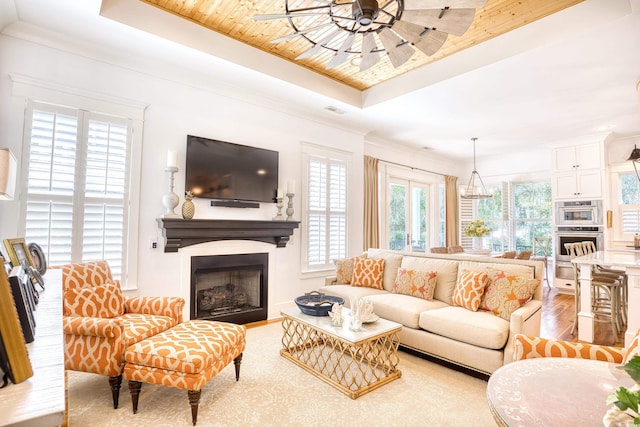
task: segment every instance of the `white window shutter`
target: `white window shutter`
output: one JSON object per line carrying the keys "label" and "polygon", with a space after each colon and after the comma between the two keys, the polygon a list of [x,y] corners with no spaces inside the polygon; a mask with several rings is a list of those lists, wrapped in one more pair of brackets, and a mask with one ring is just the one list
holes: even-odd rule
{"label": "white window shutter", "polygon": [[120,279],[125,267],[127,224],[128,179],[130,152],[129,129],[127,119],[107,116],[45,104],[34,103],[29,144],[29,173],[27,185],[25,235],[26,242],[36,242],[41,246],[50,265],[56,265],[93,260],[107,260],[115,278]]}

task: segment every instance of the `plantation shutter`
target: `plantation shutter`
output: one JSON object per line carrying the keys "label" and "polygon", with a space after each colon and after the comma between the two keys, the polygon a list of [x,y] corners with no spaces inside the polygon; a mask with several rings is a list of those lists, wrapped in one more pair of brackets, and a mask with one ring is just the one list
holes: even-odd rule
{"label": "plantation shutter", "polygon": [[124,268],[127,215],[126,203],[128,197],[129,128],[127,119],[104,116],[94,113],[35,103],[32,112],[26,204],[25,239],[29,242],[36,242],[41,246],[50,265],[60,265],[68,263],[102,259],[107,260],[115,277],[120,278]]}
{"label": "plantation shutter", "polygon": [[[472,248],[473,244],[472,241],[472,237],[466,236],[464,230],[474,220],[475,212],[474,207],[474,203],[472,199],[464,199],[459,197],[459,204],[458,202],[459,209],[460,227],[459,231],[460,241],[460,245],[466,248]],[[460,187],[458,194],[462,194],[462,190],[467,187]]]}
{"label": "plantation shutter", "polygon": [[640,206],[636,205],[620,205],[621,215],[622,234],[627,238],[640,232]]}
{"label": "plantation shutter", "polygon": [[307,269],[322,269],[331,268],[333,260],[346,257],[346,182],[347,170],[346,163],[340,161],[321,158],[310,157],[307,164],[308,176],[307,237]]}

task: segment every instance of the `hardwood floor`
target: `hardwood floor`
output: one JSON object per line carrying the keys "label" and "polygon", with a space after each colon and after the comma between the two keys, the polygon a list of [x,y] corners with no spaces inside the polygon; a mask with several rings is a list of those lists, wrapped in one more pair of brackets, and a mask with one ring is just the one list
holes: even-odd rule
{"label": "hardwood floor", "polygon": [[[558,293],[554,287],[550,288],[544,283],[543,304],[540,336],[548,338],[556,338],[569,341],[578,341],[577,334],[571,335],[571,330],[574,320],[574,299],[573,295],[563,294]],[[620,347],[624,346],[624,331],[616,336],[612,332],[610,325],[605,323],[596,322],[594,332],[594,343],[598,344],[618,346]]]}

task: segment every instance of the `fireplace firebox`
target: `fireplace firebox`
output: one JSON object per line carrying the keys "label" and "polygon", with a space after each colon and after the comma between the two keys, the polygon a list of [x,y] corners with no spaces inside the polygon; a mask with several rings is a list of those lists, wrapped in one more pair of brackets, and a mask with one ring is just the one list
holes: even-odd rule
{"label": "fireplace firebox", "polygon": [[213,255],[191,257],[191,304],[190,311],[191,319],[200,319],[222,321],[243,324],[259,321],[266,320],[268,313],[268,253],[253,253],[251,254]]}

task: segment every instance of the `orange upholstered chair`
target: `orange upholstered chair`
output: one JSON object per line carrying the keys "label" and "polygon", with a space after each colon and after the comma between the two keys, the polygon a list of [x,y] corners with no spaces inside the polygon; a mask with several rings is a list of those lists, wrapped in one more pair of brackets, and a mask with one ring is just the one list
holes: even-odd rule
{"label": "orange upholstered chair", "polygon": [[640,339],[640,329],[628,347],[624,348],[584,343],[580,342],[572,342],[518,334],[514,336],[514,361],[525,359],[544,357],[557,357],[578,358],[604,361],[621,364],[625,364],[634,356],[639,355],[640,349],[639,341]]}
{"label": "orange upholstered chair", "polygon": [[182,310],[185,303],[184,299],[175,297],[123,297],[119,282],[113,279],[108,263],[104,260],[77,264],[69,264],[62,267],[64,352],[65,369],[100,374],[108,377],[111,388],[114,408],[118,407],[119,391],[121,386],[124,360],[124,350],[129,346],[168,329],[182,322]]}

